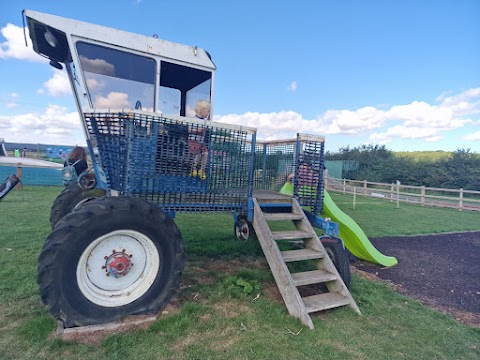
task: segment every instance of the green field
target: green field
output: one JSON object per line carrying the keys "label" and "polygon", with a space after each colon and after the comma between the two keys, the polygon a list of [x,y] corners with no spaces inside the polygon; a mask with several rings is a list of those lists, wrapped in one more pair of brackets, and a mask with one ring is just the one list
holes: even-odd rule
{"label": "green field", "polygon": [[[56,324],[41,302],[36,282],[36,262],[42,245],[49,233],[49,209],[60,188],[26,188],[22,191],[14,190],[0,202],[1,213],[0,220],[0,359],[202,359],[456,359],[480,359],[480,329],[462,325],[446,315],[427,308],[417,301],[396,293],[387,284],[353,276],[351,291],[363,314],[359,316],[347,307],[312,316],[316,331],[310,331],[290,316],[276,294],[274,282],[258,244],[254,241],[240,242],[233,237],[233,220],[228,213],[194,214],[178,214],[176,220],[186,243],[187,262],[179,295],[163,315],[146,329],[68,341],[53,337]],[[406,235],[471,230],[480,230],[479,213],[402,205],[397,209],[396,204],[374,199],[357,198],[356,210],[352,209],[352,197],[334,194],[333,198],[345,212],[354,218],[369,236]]]}

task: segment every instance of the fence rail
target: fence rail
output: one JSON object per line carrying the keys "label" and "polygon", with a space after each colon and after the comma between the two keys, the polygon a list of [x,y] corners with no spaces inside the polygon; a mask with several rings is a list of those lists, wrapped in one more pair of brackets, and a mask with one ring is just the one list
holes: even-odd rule
{"label": "fence rail", "polygon": [[480,191],[457,189],[435,188],[420,186],[404,185],[399,182],[390,184],[386,183],[371,182],[364,180],[354,180],[333,178],[327,176],[325,182],[325,188],[330,191],[338,192],[384,199],[392,202],[417,204],[423,206],[427,206],[451,208],[461,210],[480,211]]}

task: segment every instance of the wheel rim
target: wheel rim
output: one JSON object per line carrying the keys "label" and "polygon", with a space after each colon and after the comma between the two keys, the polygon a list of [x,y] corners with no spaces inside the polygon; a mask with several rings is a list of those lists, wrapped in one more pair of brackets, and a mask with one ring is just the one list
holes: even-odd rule
{"label": "wheel rim", "polygon": [[236,227],[236,234],[237,238],[244,241],[248,240],[249,236],[249,227],[247,221],[240,219]]}
{"label": "wheel rim", "polygon": [[116,307],[126,305],[136,300],[146,293],[153,283],[157,276],[160,264],[160,258],[157,248],[149,237],[139,232],[131,230],[116,230],[94,240],[81,255],[77,267],[77,281],[81,292],[87,299],[96,304],[106,307]]}

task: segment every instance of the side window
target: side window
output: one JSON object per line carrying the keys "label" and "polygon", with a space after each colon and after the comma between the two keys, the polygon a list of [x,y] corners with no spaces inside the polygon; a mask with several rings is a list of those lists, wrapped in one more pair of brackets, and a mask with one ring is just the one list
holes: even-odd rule
{"label": "side window", "polygon": [[81,42],[77,42],[76,47],[89,95],[93,108],[100,109],[121,109],[125,108],[132,109],[141,106],[142,110],[153,111],[154,105],[156,63],[153,59],[105,47]]}
{"label": "side window", "polygon": [[191,117],[195,117],[194,109],[198,101],[202,99],[211,102],[212,72],[199,69],[166,61],[161,61],[160,66],[160,72],[158,100],[158,110],[166,114],[171,114]]}
{"label": "side window", "polygon": [[211,80],[209,79],[196,86],[187,92],[186,101],[186,116],[191,117],[195,117],[195,113],[194,110],[196,105],[198,101],[203,100],[210,102],[210,98]]}

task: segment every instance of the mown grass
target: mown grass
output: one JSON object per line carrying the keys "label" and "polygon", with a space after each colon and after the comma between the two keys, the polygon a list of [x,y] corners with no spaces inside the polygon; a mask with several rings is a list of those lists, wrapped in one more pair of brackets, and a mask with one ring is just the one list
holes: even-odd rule
{"label": "mown grass", "polygon": [[[351,291],[364,315],[359,316],[346,307],[313,316],[316,331],[310,331],[288,315],[284,306],[272,293],[274,283],[258,244],[254,242],[240,242],[233,237],[233,226],[230,214],[179,214],[176,219],[186,243],[187,261],[178,309],[163,315],[145,330],[134,330],[105,337],[98,342],[82,343],[62,340],[51,336],[55,328],[55,322],[41,303],[36,283],[36,261],[43,243],[49,232],[49,210],[59,188],[25,188],[23,194],[15,189],[1,202],[0,269],[0,359],[160,359],[434,359],[480,359],[480,330],[460,324],[445,315],[427,308],[418,302],[396,293],[386,284],[353,276]],[[471,230],[479,230],[478,214],[445,209],[430,209],[403,205],[397,210],[394,204],[359,199],[355,210],[351,209],[351,197],[334,196],[335,201],[364,228],[368,236],[381,236]],[[243,279],[237,284],[250,284],[252,291],[246,291],[247,286],[236,285],[235,279]]]}

